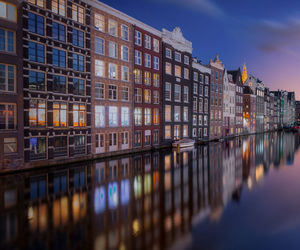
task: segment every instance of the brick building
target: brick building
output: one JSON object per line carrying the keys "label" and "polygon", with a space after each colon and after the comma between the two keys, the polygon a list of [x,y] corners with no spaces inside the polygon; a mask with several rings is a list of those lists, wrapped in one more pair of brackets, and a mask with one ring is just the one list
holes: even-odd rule
{"label": "brick building", "polygon": [[255,131],[256,125],[255,127],[256,119],[256,95],[254,94],[252,89],[248,86],[244,86],[243,89],[243,127],[245,132],[250,133],[255,133]]}

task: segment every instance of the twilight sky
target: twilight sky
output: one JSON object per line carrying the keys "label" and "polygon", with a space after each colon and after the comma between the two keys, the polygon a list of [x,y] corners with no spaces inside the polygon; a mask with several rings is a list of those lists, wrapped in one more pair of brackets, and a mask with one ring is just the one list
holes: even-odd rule
{"label": "twilight sky", "polygon": [[290,0],[286,1],[278,0],[183,0],[100,0],[105,3],[160,30],[164,27],[170,31],[177,26],[181,27],[184,37],[193,42],[193,54],[204,63],[208,63],[210,58],[214,58],[215,54],[219,54],[227,69],[236,69],[245,62],[249,73],[263,80],[270,90],[283,89],[296,91],[296,98],[300,99],[300,87],[298,83],[300,79],[300,56],[300,5],[299,0]]}

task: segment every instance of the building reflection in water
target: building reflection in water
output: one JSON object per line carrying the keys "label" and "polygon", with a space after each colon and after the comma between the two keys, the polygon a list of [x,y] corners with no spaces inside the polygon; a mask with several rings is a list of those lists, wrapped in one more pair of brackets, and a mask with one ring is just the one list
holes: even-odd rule
{"label": "building reflection in water", "polygon": [[188,237],[192,224],[201,222],[205,218],[218,222],[227,203],[232,200],[239,202],[243,188],[252,189],[263,179],[270,169],[293,164],[295,152],[300,144],[300,136],[293,134],[272,133],[253,136],[242,139],[236,139],[222,143],[213,143],[177,153],[170,150],[163,150],[159,152],[143,153],[125,157],[109,159],[105,161],[80,164],[69,167],[61,167],[38,170],[0,177],[0,219],[1,224],[0,249],[16,246],[22,249],[147,249],[165,249]]}

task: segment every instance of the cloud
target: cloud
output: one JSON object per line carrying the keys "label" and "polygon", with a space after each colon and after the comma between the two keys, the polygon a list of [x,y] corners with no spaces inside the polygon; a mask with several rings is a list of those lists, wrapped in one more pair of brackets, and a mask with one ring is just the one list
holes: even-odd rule
{"label": "cloud", "polygon": [[300,19],[295,17],[291,16],[280,22],[276,21],[265,20],[257,22],[250,28],[250,32],[253,32],[253,36],[256,44],[256,47],[260,50],[267,53],[282,52],[293,55],[295,51],[300,48]]}
{"label": "cloud", "polygon": [[163,2],[177,5],[181,7],[196,11],[207,14],[208,15],[217,18],[223,17],[225,14],[222,9],[218,6],[211,0],[152,0],[154,1],[158,1],[161,3]]}

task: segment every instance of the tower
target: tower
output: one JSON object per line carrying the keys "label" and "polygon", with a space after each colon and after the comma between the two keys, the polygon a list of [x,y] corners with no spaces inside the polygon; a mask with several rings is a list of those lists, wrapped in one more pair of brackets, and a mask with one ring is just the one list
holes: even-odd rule
{"label": "tower", "polygon": [[247,69],[245,63],[243,67],[242,78],[242,83],[244,84],[247,79]]}

